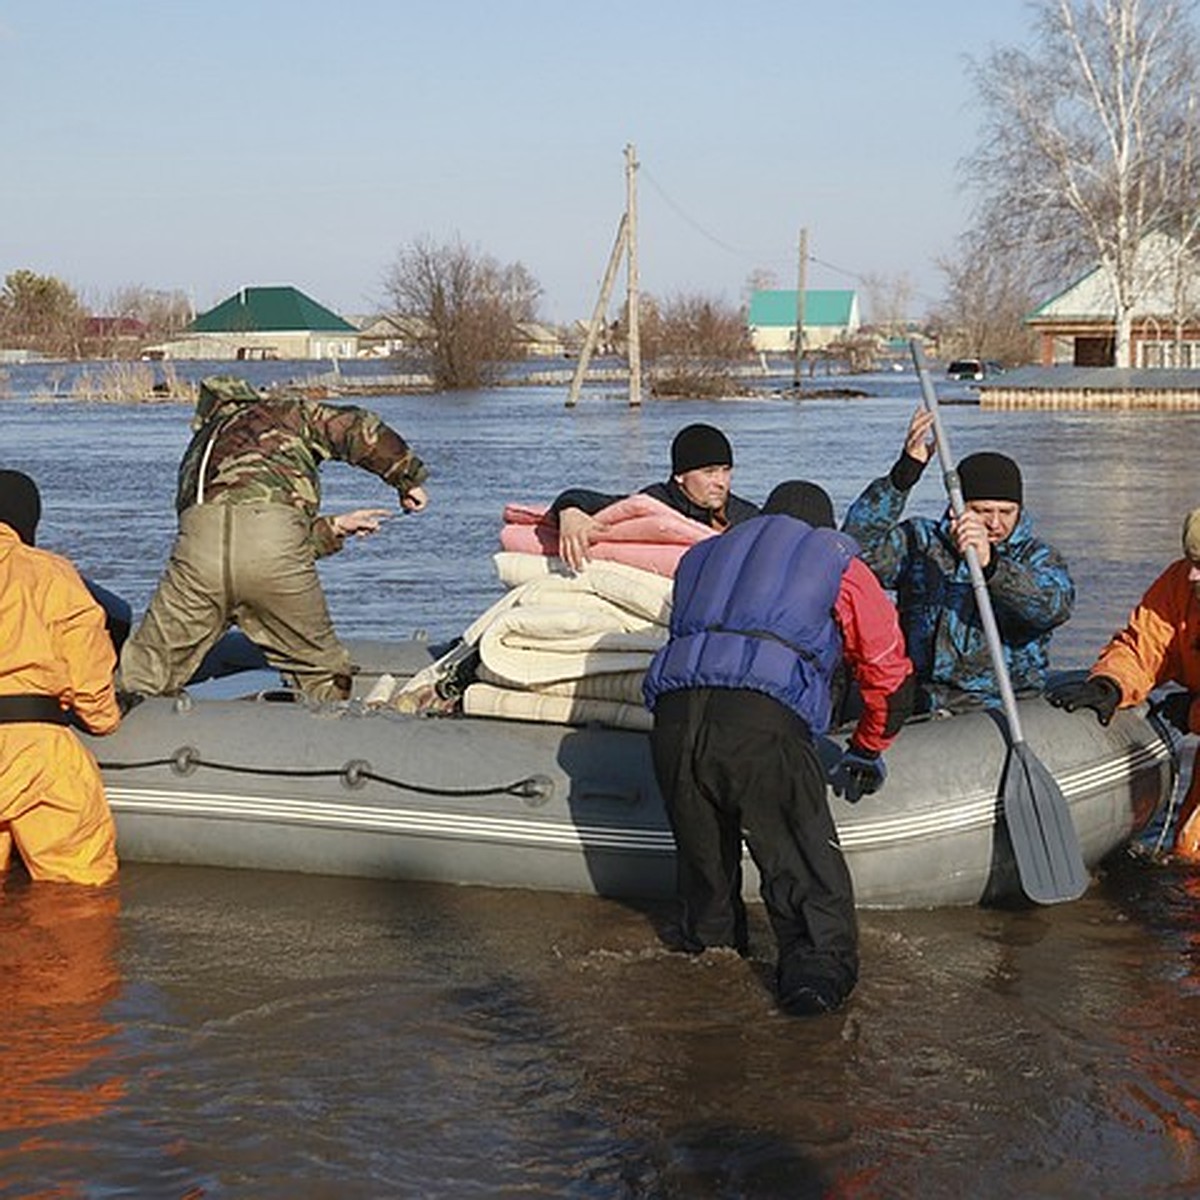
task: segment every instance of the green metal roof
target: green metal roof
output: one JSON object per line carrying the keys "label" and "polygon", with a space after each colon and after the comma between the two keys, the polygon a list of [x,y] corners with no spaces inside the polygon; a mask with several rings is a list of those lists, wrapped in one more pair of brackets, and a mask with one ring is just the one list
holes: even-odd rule
{"label": "green metal roof", "polygon": [[[854,290],[818,289],[806,289],[804,319],[805,326],[827,326],[842,327],[850,324],[856,294]],[[795,326],[797,313],[797,290],[759,290],[752,294],[749,307],[748,324],[752,326]]]}
{"label": "green metal roof", "polygon": [[187,332],[204,333],[290,332],[299,331],[326,332],[357,332],[356,327],[293,287],[245,287],[213,308],[197,316]]}

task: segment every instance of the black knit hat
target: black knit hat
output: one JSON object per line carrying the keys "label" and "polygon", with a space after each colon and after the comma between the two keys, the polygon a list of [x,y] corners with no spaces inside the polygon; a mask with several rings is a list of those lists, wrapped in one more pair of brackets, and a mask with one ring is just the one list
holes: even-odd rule
{"label": "black knit hat", "polygon": [[793,480],[780,483],[771,492],[762,509],[764,515],[787,515],[801,520],[814,527],[835,528],[834,512],[831,499],[819,485],[803,480]]}
{"label": "black knit hat", "polygon": [[733,466],[732,448],[726,436],[717,427],[697,422],[682,429],[674,438],[671,449],[672,474],[677,475],[696,469],[713,466]]}
{"label": "black knit hat", "polygon": [[957,469],[964,501],[1003,501],[1021,504],[1023,500],[1022,479],[1020,469],[1012,459],[1002,454],[991,452],[980,452],[968,456],[959,463]]}
{"label": "black knit hat", "polygon": [[0,470],[0,522],[9,525],[26,545],[34,546],[36,529],[41,513],[40,494],[34,481],[22,472],[11,470]]}

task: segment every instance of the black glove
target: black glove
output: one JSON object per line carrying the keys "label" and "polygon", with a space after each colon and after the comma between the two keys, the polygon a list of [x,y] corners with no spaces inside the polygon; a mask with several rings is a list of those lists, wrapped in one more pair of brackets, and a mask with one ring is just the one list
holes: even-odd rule
{"label": "black glove", "polygon": [[860,749],[851,742],[834,771],[831,780],[835,793],[843,796],[848,802],[855,803],[863,796],[876,792],[883,784],[886,777],[886,765],[878,752]]}
{"label": "black glove", "polygon": [[1102,674],[1087,679],[1064,682],[1049,688],[1046,693],[1046,699],[1054,706],[1073,712],[1081,708],[1089,708],[1095,712],[1101,725],[1108,726],[1120,702],[1122,693],[1119,685],[1112,679]]}
{"label": "black glove", "polygon": [[121,717],[125,716],[145,699],[144,694],[135,691],[116,690],[116,698]]}
{"label": "black glove", "polygon": [[1183,691],[1171,693],[1155,706],[1153,711],[1164,719],[1185,735],[1191,732],[1189,722],[1189,716],[1193,698],[1190,692]]}

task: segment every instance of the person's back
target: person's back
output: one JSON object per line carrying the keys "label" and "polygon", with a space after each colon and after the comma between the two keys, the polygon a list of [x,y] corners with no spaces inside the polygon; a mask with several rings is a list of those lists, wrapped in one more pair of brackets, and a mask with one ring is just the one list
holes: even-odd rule
{"label": "person's back", "polygon": [[301,509],[314,523],[314,550],[319,556],[336,550],[339,544],[317,518],[321,495],[319,469],[325,460],[336,459],[371,472],[405,496],[427,478],[424,466],[404,440],[374,413],[356,406],[328,404],[286,395],[264,395],[234,377],[215,377],[202,383],[193,424],[194,435],[180,463],[176,502],[177,513],[202,503],[277,503]]}
{"label": "person's back", "polygon": [[18,472],[0,471],[0,869],[7,867],[14,842],[33,879],[93,884],[105,883],[117,870],[114,826],[95,761],[68,726],[75,720],[97,735],[113,732],[120,720],[112,679],[116,658],[101,609],[67,559],[34,547],[36,517],[25,519],[37,494],[32,481]]}
{"label": "person's back", "polygon": [[863,557],[883,585],[894,592],[907,647],[923,692],[922,707],[945,708],[999,704],[999,692],[991,652],[980,621],[965,551],[968,544],[975,549],[989,590],[1009,675],[1017,694],[1038,693],[1046,686],[1052,632],[1070,617],[1075,592],[1065,560],[1054,547],[1037,537],[1024,503],[1023,484],[1017,463],[1003,455],[987,452],[967,456],[957,467],[967,509],[961,519],[947,512],[941,518],[901,517],[908,495],[933,453],[927,442],[932,416],[918,411],[911,424],[903,453],[889,474],[873,481],[850,507],[842,528],[861,545]]}
{"label": "person's back", "polygon": [[761,516],[688,551],[677,572],[670,641],[656,658],[645,683],[647,700],[652,709],[660,694],[687,687],[741,688],[764,693],[795,712],[814,735],[826,732],[830,718],[832,681],[842,653],[841,638],[834,620],[834,609],[844,573],[858,547],[832,529],[808,529],[788,515]]}

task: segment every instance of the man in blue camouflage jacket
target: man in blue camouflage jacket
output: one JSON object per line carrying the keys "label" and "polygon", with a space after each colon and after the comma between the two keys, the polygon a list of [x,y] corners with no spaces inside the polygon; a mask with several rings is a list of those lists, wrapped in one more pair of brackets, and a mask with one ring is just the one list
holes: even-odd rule
{"label": "man in blue camouflage jacket", "polygon": [[1052,631],[1070,617],[1075,590],[1064,558],[1054,547],[1034,536],[1032,522],[1024,507],[1019,466],[1004,455],[988,452],[969,455],[957,466],[967,512],[958,520],[948,511],[938,520],[916,516],[901,520],[908,493],[916,485],[934,452],[933,415],[921,408],[910,423],[902,454],[888,474],[873,481],[849,508],[843,530],[855,538],[883,586],[894,591],[910,657],[923,695],[917,711],[999,704],[1000,700],[991,655],[978,613],[965,554],[966,546],[974,546],[988,587],[1013,688],[1018,695],[1040,692],[1045,685]]}

